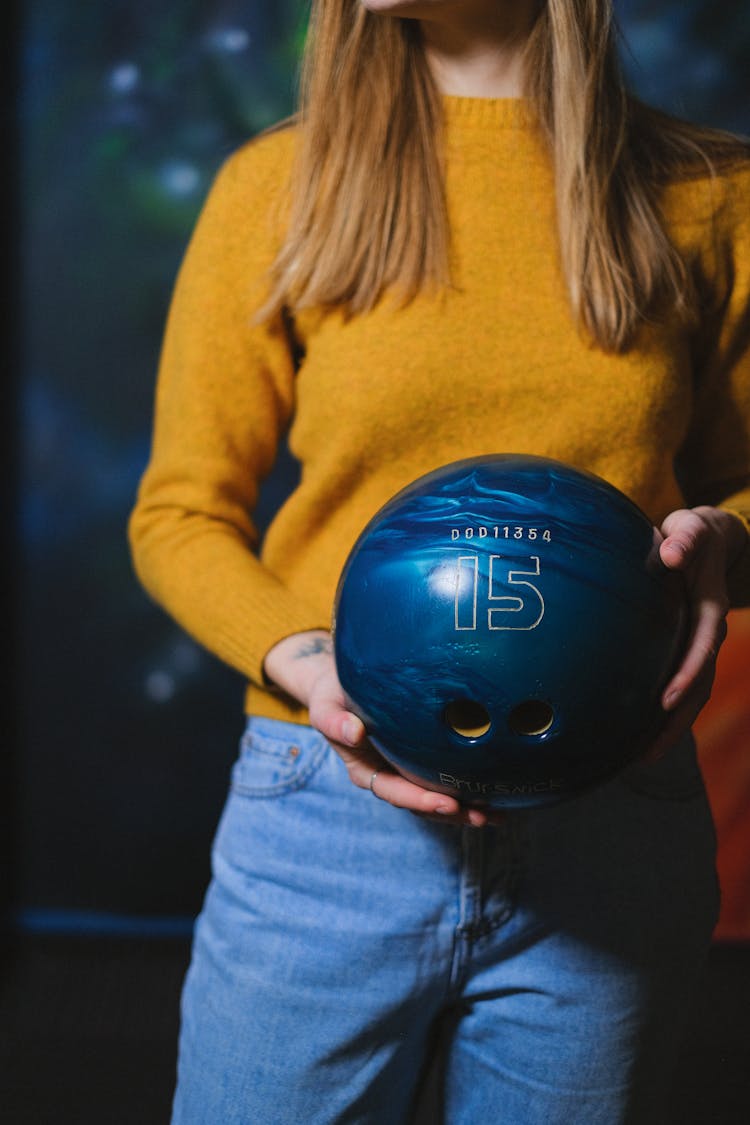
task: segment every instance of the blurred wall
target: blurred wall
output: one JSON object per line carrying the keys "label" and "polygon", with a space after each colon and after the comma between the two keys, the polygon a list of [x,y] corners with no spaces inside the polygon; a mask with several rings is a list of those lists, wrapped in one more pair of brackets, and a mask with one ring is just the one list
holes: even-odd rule
{"label": "blurred wall", "polygon": [[[131,574],[124,527],[148,450],[153,384],[161,331],[176,268],[213,175],[224,157],[246,138],[292,110],[294,70],[304,32],[305,3],[284,0],[34,0],[23,5],[20,41],[19,171],[20,343],[18,503],[17,662],[12,721],[15,728],[14,898],[22,926],[60,925],[76,911],[188,918],[197,910],[208,874],[208,850],[241,727],[241,681],[182,634],[142,593]],[[618,9],[630,48],[624,59],[633,85],[647,99],[693,119],[750,133],[748,90],[750,7],[735,1],[713,6],[688,0],[623,0]],[[725,682],[737,681],[730,724],[725,693],[703,724],[702,737],[726,862],[724,874],[732,907],[725,933],[750,938],[750,880],[742,869],[747,847],[750,779],[740,760],[750,761],[750,711],[746,698],[749,639],[746,617],[733,625]],[[260,521],[264,525],[294,478],[294,465],[284,456],[264,492]]]}

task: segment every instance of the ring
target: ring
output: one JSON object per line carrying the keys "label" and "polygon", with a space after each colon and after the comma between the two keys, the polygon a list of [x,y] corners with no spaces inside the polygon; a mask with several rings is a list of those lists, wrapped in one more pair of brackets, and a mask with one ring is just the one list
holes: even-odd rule
{"label": "ring", "polygon": [[374,786],[375,781],[378,776],[380,771],[375,770],[372,774],[370,778],[369,784],[369,788],[371,792],[376,798],[380,799],[375,791]]}

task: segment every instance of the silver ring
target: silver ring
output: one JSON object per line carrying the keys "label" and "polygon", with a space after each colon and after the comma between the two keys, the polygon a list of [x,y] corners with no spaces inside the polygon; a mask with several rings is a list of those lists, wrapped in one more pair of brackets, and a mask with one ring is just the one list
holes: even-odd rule
{"label": "silver ring", "polygon": [[369,788],[371,792],[376,798],[380,799],[375,791],[374,786],[375,781],[378,776],[380,771],[377,770],[372,773],[369,783]]}

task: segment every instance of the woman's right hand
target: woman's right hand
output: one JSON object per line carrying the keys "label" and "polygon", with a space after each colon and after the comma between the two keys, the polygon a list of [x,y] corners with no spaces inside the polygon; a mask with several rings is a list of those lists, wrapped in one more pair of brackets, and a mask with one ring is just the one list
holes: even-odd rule
{"label": "woman's right hand", "polygon": [[308,708],[311,726],[323,734],[343,761],[353,784],[363,789],[371,789],[376,797],[398,807],[443,823],[480,827],[503,820],[502,814],[463,807],[451,796],[426,790],[396,773],[368,742],[363,722],[347,708],[344,692],[338,679],[330,634],[321,629],[289,636],[278,643],[266,654],[264,667],[267,679]]}

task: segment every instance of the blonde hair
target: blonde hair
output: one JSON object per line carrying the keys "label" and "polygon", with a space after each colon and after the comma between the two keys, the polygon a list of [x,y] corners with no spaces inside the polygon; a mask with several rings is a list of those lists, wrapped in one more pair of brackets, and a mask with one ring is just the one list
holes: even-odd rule
{"label": "blonde hair", "polygon": [[[422,50],[417,22],[371,14],[356,0],[314,0],[301,78],[300,135],[287,234],[271,273],[272,294],[261,315],[286,307],[335,306],[352,315],[370,310],[388,288],[408,301],[424,288],[449,284],[449,232],[442,173],[442,101]],[[611,0],[544,0],[525,52],[526,93],[549,146],[555,174],[560,254],[574,318],[602,349],[620,352],[629,344],[639,321],[665,305],[687,316],[694,301],[684,264],[665,232],[658,205],[659,188],[670,176],[712,170],[714,160],[736,159],[746,149],[732,136],[682,123],[641,105],[627,94],[619,68]]]}

